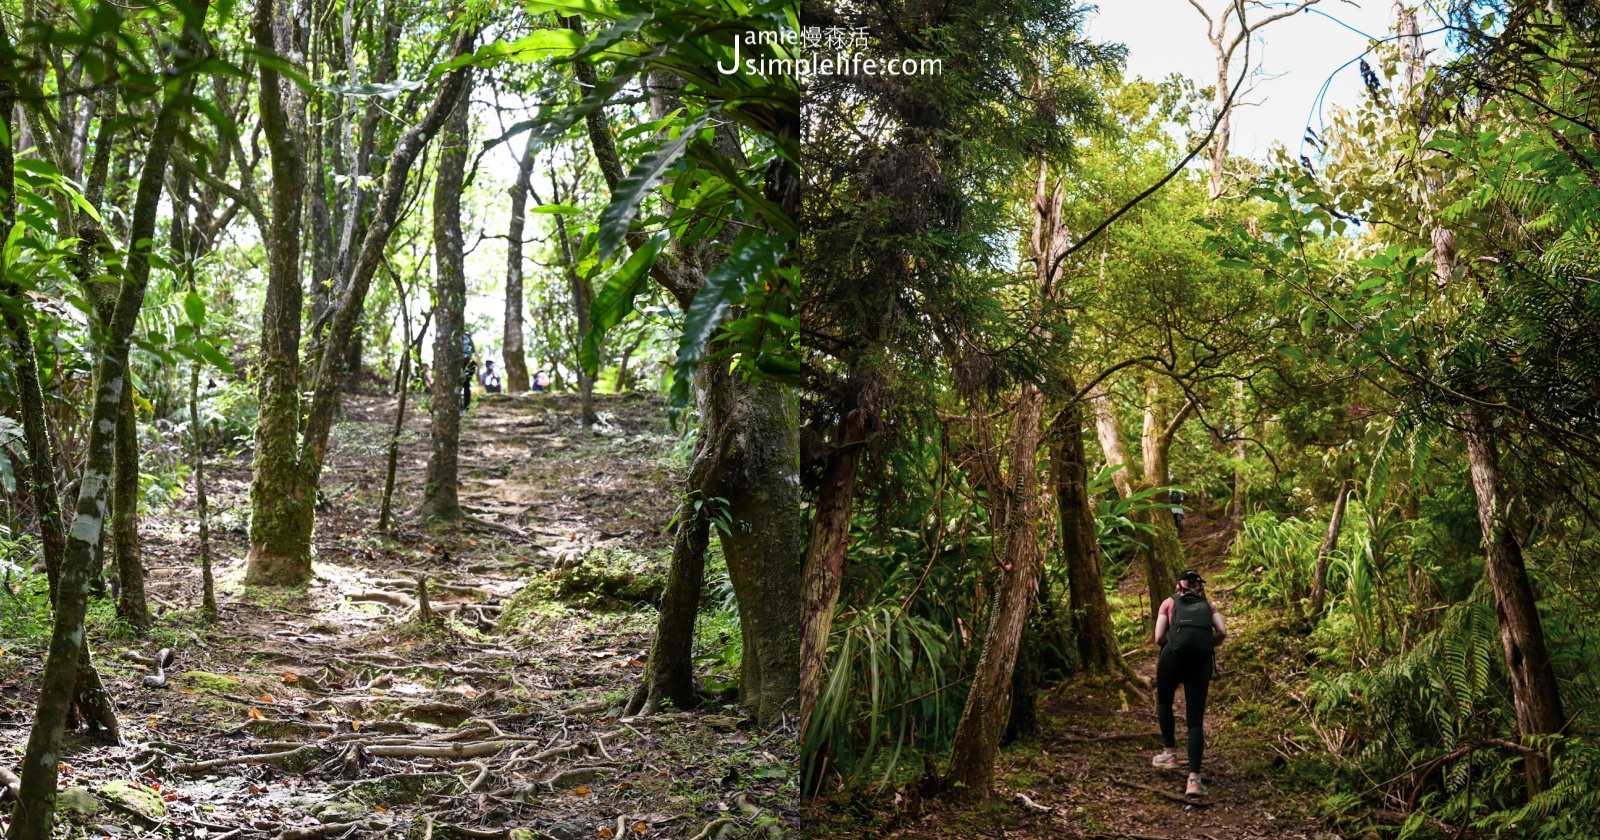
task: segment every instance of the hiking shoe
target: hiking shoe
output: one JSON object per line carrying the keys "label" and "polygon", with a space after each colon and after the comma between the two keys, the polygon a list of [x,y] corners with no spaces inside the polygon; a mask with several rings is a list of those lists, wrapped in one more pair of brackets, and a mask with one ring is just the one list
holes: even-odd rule
{"label": "hiking shoe", "polygon": [[1179,768],[1179,759],[1173,751],[1168,750],[1157,754],[1152,759],[1152,766],[1157,769],[1164,770],[1170,770]]}
{"label": "hiking shoe", "polygon": [[1197,798],[1208,796],[1208,791],[1201,778],[1197,775],[1191,774],[1188,779],[1185,793],[1186,797]]}

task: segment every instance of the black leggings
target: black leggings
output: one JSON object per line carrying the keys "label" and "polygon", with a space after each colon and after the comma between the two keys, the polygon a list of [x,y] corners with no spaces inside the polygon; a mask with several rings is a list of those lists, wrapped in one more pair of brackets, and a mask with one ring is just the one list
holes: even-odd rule
{"label": "black leggings", "polygon": [[1189,772],[1195,774],[1200,773],[1204,746],[1204,718],[1207,695],[1213,666],[1213,657],[1207,653],[1187,652],[1181,653],[1169,645],[1163,648],[1158,659],[1156,682],[1158,720],[1163,743],[1169,750],[1175,747],[1175,720],[1173,704],[1176,691],[1180,683],[1184,688],[1186,704],[1187,744]]}

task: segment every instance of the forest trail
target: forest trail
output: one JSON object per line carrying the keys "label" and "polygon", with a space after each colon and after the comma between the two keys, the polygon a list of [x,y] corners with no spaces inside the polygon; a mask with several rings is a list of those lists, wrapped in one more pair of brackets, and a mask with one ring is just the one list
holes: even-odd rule
{"label": "forest trail", "polygon": [[[1207,708],[1207,747],[1203,769],[1210,795],[1199,806],[1182,797],[1186,770],[1160,771],[1149,762],[1160,746],[1153,696],[1155,648],[1141,645],[1128,654],[1129,665],[1153,686],[1150,699],[1142,699],[1111,682],[1072,680],[1041,695],[1038,714],[1040,732],[1004,750],[996,767],[995,797],[987,807],[959,808],[934,798],[921,798],[913,785],[890,792],[898,813],[885,827],[884,837],[926,840],[987,837],[1038,840],[1081,838],[1144,840],[1318,840],[1332,836],[1310,812],[1310,803],[1285,776],[1285,760],[1275,738],[1283,733],[1282,719],[1297,707],[1283,680],[1291,665],[1279,640],[1283,630],[1274,619],[1233,608],[1223,563],[1234,533],[1223,517],[1194,509],[1181,536],[1189,563],[1207,578],[1210,597],[1227,618],[1232,637],[1220,650]],[[1132,605],[1146,586],[1136,566],[1118,587]],[[1184,698],[1181,689],[1175,704],[1180,758],[1184,734]]]}
{"label": "forest trail", "polygon": [[[198,623],[199,575],[192,502],[141,523],[151,600],[166,614],[148,639],[99,639],[97,662],[119,704],[123,746],[98,747],[70,734],[62,760],[63,808],[85,837],[163,835],[184,838],[508,837],[516,840],[761,835],[792,819],[793,734],[759,732],[729,707],[620,720],[620,708],[639,679],[655,623],[647,601],[659,591],[679,468],[661,402],[640,396],[596,397],[604,423],[597,435],[582,431],[573,395],[541,394],[485,398],[466,417],[461,448],[462,502],[474,519],[457,532],[424,528],[406,515],[417,504],[428,448],[427,416],[413,413],[404,430],[394,509],[402,526],[391,540],[375,532],[394,399],[347,396],[322,485],[315,582],[302,593],[243,588],[250,455],[219,459],[209,467],[221,621],[211,628]],[[10,650],[5,652],[3,739],[19,751],[27,733],[43,651]],[[177,656],[161,689],[144,685],[160,647],[173,647]],[[429,602],[445,626],[426,627],[417,620],[418,577],[429,578]]]}

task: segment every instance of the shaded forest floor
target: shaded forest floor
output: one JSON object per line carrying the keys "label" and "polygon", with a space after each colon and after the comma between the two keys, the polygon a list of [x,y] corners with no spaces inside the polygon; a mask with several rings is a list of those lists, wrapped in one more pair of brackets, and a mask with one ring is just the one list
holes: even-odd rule
{"label": "shaded forest floor", "polygon": [[[1076,679],[1049,689],[1039,697],[1038,733],[1004,748],[996,769],[995,797],[983,805],[959,805],[928,782],[912,781],[877,792],[855,792],[803,809],[807,837],[878,836],[905,840],[1111,838],[1138,840],[1260,840],[1271,838],[1318,840],[1335,835],[1316,818],[1318,761],[1297,736],[1304,705],[1293,687],[1293,678],[1304,675],[1303,643],[1277,615],[1233,609],[1223,568],[1231,533],[1225,522],[1194,511],[1183,534],[1187,559],[1207,577],[1210,597],[1227,618],[1231,637],[1219,651],[1207,709],[1207,746],[1203,770],[1210,796],[1196,804],[1182,796],[1187,770],[1157,771],[1149,762],[1160,746],[1153,694],[1156,658],[1153,646],[1140,645],[1128,654],[1129,663],[1152,687],[1145,699],[1108,680]],[[1135,571],[1118,584],[1128,610],[1145,610],[1143,576]],[[1175,707],[1179,757],[1184,757],[1184,696],[1180,689]]]}
{"label": "shaded forest floor", "polygon": [[[316,580],[306,590],[287,592],[242,587],[248,508],[249,454],[218,460],[209,467],[221,622],[200,624],[197,528],[190,499],[140,523],[152,607],[163,614],[148,638],[97,639],[97,662],[119,705],[123,745],[107,748],[70,734],[63,758],[61,806],[69,836],[219,838],[487,837],[538,838],[767,836],[794,824],[794,732],[761,732],[728,704],[641,718],[618,717],[644,667],[670,544],[661,531],[673,512],[681,461],[660,404],[640,396],[598,398],[604,425],[595,436],[581,430],[573,397],[541,394],[490,398],[474,406],[463,427],[461,496],[473,520],[459,530],[429,529],[405,514],[417,505],[429,445],[427,416],[413,404],[403,436],[395,507],[402,527],[387,537],[375,529],[394,400],[347,395],[324,480],[316,534]],[[42,656],[41,649],[5,651],[0,738],[18,754],[26,739]],[[702,621],[703,652],[724,656],[738,629]],[[145,686],[160,647],[177,652],[165,688]],[[429,578],[429,600],[441,623],[419,622],[417,578]]]}

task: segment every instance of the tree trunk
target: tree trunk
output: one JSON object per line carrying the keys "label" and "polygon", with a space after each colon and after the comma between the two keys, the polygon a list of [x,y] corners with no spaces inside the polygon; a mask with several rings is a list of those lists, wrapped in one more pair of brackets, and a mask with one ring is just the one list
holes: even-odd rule
{"label": "tree trunk", "polygon": [[[775,722],[796,703],[799,689],[799,609],[795,594],[801,590],[803,526],[798,485],[798,415],[787,388],[767,382],[736,381],[723,362],[709,361],[697,376],[701,421],[712,468],[705,481],[706,498],[726,497],[732,533],[720,536],[740,610],[743,651],[741,702],[764,726]],[[686,311],[715,260],[675,252],[670,259],[658,259],[651,273]],[[602,108],[586,117],[586,127],[601,173],[614,192],[624,173]],[[658,118],[679,106],[669,88],[651,84],[651,111]],[[718,129],[714,146],[720,154],[740,155],[733,132],[725,126]],[[572,65],[580,83],[591,87],[599,81],[594,66],[580,60]],[[566,26],[582,33],[578,19],[567,18]],[[629,246],[638,248],[643,238],[630,233]],[[675,553],[675,566],[684,559]]]}
{"label": "tree trunk", "polygon": [[523,243],[526,218],[526,204],[531,182],[531,173],[536,159],[535,132],[530,132],[528,142],[519,165],[517,178],[511,190],[511,215],[508,231],[504,323],[502,341],[502,354],[506,377],[506,389],[509,394],[528,391],[530,386],[523,341]]}
{"label": "tree trunk", "polygon": [[[311,540],[314,521],[314,502],[337,401],[344,350],[359,321],[369,289],[405,199],[405,187],[412,165],[457,103],[467,83],[469,68],[459,67],[443,75],[436,100],[421,121],[404,132],[396,142],[385,169],[384,186],[362,242],[361,250],[332,314],[298,451],[291,441],[273,437],[275,452],[266,454],[257,443],[257,481],[252,484],[252,547],[245,581],[260,585],[303,585],[311,579]],[[274,122],[287,128],[279,95],[279,76],[262,65],[262,125]],[[475,24],[458,31],[450,53],[453,59],[468,54],[479,32]],[[265,392],[269,382],[280,388],[284,378],[271,368],[264,341],[262,381]],[[270,268],[282,260],[292,266],[299,260],[290,261],[269,243]],[[298,166],[298,152],[293,144],[285,146],[285,165]],[[292,316],[285,313],[281,323],[298,331],[298,305]],[[299,414],[275,411],[272,416],[285,424],[297,420]],[[261,426],[267,423],[268,406],[264,399],[256,437],[262,438]],[[280,155],[273,152],[274,184],[282,183],[276,173]],[[262,474],[273,473],[272,488],[263,487]],[[264,336],[268,330],[267,323],[280,323],[264,316]],[[269,269],[269,300],[273,293],[272,273]],[[274,190],[274,208],[283,197]],[[292,293],[299,297],[298,275]],[[263,536],[277,538],[257,540],[258,528]],[[264,37],[271,43],[270,24]],[[298,404],[298,386],[291,392]],[[258,26],[257,44],[263,43]]]}
{"label": "tree trunk", "polygon": [[1350,492],[1352,488],[1352,482],[1346,478],[1339,486],[1334,507],[1327,532],[1318,552],[1310,600],[1309,613],[1313,623],[1320,617],[1326,602],[1327,575],[1332,552],[1336,550]]}
{"label": "tree trunk", "polygon": [[749,381],[725,369],[724,362],[708,361],[703,366],[713,368],[708,378],[724,380],[709,387],[716,426],[714,466],[718,467],[709,482],[728,503],[729,529],[718,534],[739,605],[742,638],[741,705],[764,726],[774,726],[784,714],[797,712],[800,675],[800,604],[795,595],[801,591],[805,528],[801,512],[798,470],[799,428],[797,407],[787,387],[763,380]]}
{"label": "tree trunk", "polygon": [[[112,477],[117,419],[124,387],[128,387],[129,342],[142,306],[150,270],[149,254],[164,177],[180,115],[170,95],[158,114],[139,182],[130,230],[126,277],[119,290],[115,316],[107,326],[104,350],[95,362],[94,398],[89,435],[89,457],[82,477],[73,523],[69,530],[52,633],[33,724],[22,765],[21,786],[8,834],[9,840],[46,840],[51,836],[62,739],[86,645],[84,621],[86,615],[90,564],[107,516],[106,491]],[[209,9],[207,0],[201,0],[181,37],[184,49],[175,54],[195,60],[204,54],[197,34]]]}
{"label": "tree trunk", "polygon": [[433,226],[436,260],[436,326],[434,344],[434,388],[432,404],[431,447],[424,488],[424,498],[417,514],[423,518],[455,523],[463,518],[458,496],[458,462],[461,419],[464,413],[462,390],[467,381],[463,351],[464,309],[466,295],[460,202],[470,130],[469,85],[463,87],[458,103],[442,130],[433,211]]}
{"label": "tree trunk", "polygon": [[1234,418],[1234,456],[1235,464],[1232,485],[1233,490],[1229,506],[1229,516],[1232,529],[1237,533],[1242,531],[1245,513],[1245,484],[1244,469],[1247,450],[1244,435],[1244,423],[1245,411],[1244,402],[1245,394],[1244,381],[1236,382],[1235,396],[1236,402]]}
{"label": "tree trunk", "polygon": [[116,425],[115,471],[114,486],[111,492],[112,504],[112,540],[117,571],[120,584],[116,614],[141,633],[149,627],[151,620],[145,593],[144,578],[138,532],[139,472],[139,446],[131,369],[128,381],[123,389]]}
{"label": "tree trunk", "polygon": [[[0,307],[0,315],[15,339],[17,351],[14,372],[29,457],[29,484],[39,523],[42,552],[52,604],[56,601],[65,547],[59,491],[56,484],[55,465],[49,434],[27,299],[4,274],[0,274],[0,294],[9,300]],[[10,138],[14,137],[12,116],[16,102],[14,86],[9,79],[0,76],[0,127],[4,127],[7,140],[0,144],[0,243],[6,242],[15,223],[16,207],[14,156]],[[0,41],[9,45],[9,36],[0,20]]]}
{"label": "tree trunk", "polygon": [[[1131,475],[1132,467],[1122,442],[1121,424],[1109,395],[1097,387],[1091,394],[1091,405],[1095,414],[1097,435],[1107,460],[1107,466],[1114,468],[1113,481],[1121,499],[1128,499],[1144,488]],[[1141,534],[1138,538],[1146,575],[1149,600],[1149,614],[1153,622],[1161,602],[1175,589],[1175,577],[1168,565],[1159,561],[1155,552],[1153,535]],[[1151,525],[1150,511],[1136,511],[1129,514],[1129,518],[1136,522]]]}
{"label": "tree trunk", "polygon": [[1041,432],[1042,393],[1032,384],[1024,384],[1013,417],[1009,474],[1003,486],[990,486],[991,528],[1001,542],[1000,563],[1002,572],[993,601],[983,649],[952,745],[949,781],[976,798],[987,798],[991,793],[993,768],[1011,705],[1012,676],[1027,615],[1036,598],[1042,558],[1037,522],[1048,496],[1039,486],[1035,458]]}
{"label": "tree trunk", "polygon": [[[1210,153],[1209,197],[1213,200],[1220,198],[1223,190],[1224,169],[1230,143],[1231,127],[1231,109],[1229,99],[1231,88],[1229,84],[1229,58],[1219,37],[1213,44],[1215,51],[1217,79],[1214,94],[1214,106],[1220,114],[1216,133]],[[1248,66],[1241,71],[1248,72]]]}
{"label": "tree trunk", "polygon": [[[1078,655],[1078,667],[1086,672],[1100,674],[1132,674],[1121,654],[1114,635],[1109,605],[1104,588],[1102,561],[1093,508],[1088,492],[1087,462],[1083,441],[1083,414],[1080,402],[1073,402],[1062,409],[1053,422],[1050,432],[1050,477],[1055,493],[1059,518],[1059,544],[1062,562],[1068,573],[1070,619]],[[1070,393],[1077,393],[1069,380],[1065,389]]]}
{"label": "tree trunk", "polygon": [[[578,328],[574,346],[575,350],[583,346],[590,328],[589,312],[593,297],[592,284],[576,270],[575,257],[563,216],[557,214],[556,219],[564,269],[569,282],[570,296]],[[593,378],[586,371],[575,354],[573,358],[580,394],[580,402],[583,426],[586,430],[599,422],[593,403]],[[597,369],[604,366],[605,350],[602,342]],[[558,189],[552,197],[558,204],[563,200]],[[552,170],[551,177],[553,188],[558,183]]]}
{"label": "tree trunk", "polygon": [[[297,452],[301,418],[299,353],[303,289],[300,271],[302,211],[305,176],[300,130],[305,118],[298,108],[304,105],[292,95],[270,62],[259,62],[261,125],[267,140],[272,174],[269,229],[262,234],[267,253],[267,283],[262,322],[254,467],[251,488],[250,544],[245,582],[252,585],[300,585],[311,578],[311,532],[314,519],[315,489],[307,490]],[[264,53],[278,53],[277,33],[279,13],[273,0],[260,0],[252,26],[256,47]]]}
{"label": "tree trunk", "polygon": [[828,454],[813,509],[811,528],[807,544],[802,583],[800,659],[801,667],[800,732],[803,739],[808,731],[825,673],[828,642],[846,560],[857,469],[862,451],[865,425],[861,410],[846,411],[833,450]]}
{"label": "tree trunk", "polygon": [[631,387],[632,372],[630,368],[630,360],[646,338],[650,330],[647,325],[641,327],[631,342],[625,346],[620,356],[618,368],[613,385],[613,390],[620,395]]}
{"label": "tree trunk", "polygon": [[192,435],[198,532],[198,546],[200,554],[202,575],[202,611],[206,622],[216,622],[219,613],[215,592],[210,545],[209,512],[205,476],[204,436],[198,409],[198,396],[200,377],[200,362],[194,362],[191,367],[189,408]]}
{"label": "tree trunk", "polygon": [[349,393],[358,393],[361,385],[363,359],[364,331],[359,326],[353,333],[348,343],[344,354],[343,375],[343,390]]}
{"label": "tree trunk", "polygon": [[[1144,471],[1142,490],[1161,487],[1173,483],[1169,465],[1171,442],[1177,430],[1192,411],[1192,403],[1187,402],[1170,422],[1164,417],[1157,379],[1151,378],[1146,383],[1146,397],[1141,445]],[[1151,548],[1148,566],[1152,579],[1159,578],[1164,588],[1161,597],[1154,601],[1155,606],[1175,589],[1176,578],[1185,568],[1186,562],[1175,519],[1168,504],[1162,504],[1146,513],[1153,532],[1147,538]]]}
{"label": "tree trunk", "polygon": [[714,463],[717,448],[709,444],[709,429],[703,426],[702,435],[696,445],[685,487],[684,502],[679,506],[672,560],[659,609],[656,631],[643,679],[626,708],[629,715],[654,714],[668,699],[677,708],[695,708],[700,700],[694,686],[693,640],[704,576],[704,554],[709,543],[710,519],[704,506],[713,498],[705,491],[707,478],[718,472]]}
{"label": "tree trunk", "polygon": [[381,502],[378,528],[380,532],[389,532],[392,521],[392,499],[395,482],[399,449],[399,440],[403,429],[410,388],[412,358],[414,349],[413,344],[420,344],[422,333],[426,332],[431,314],[431,310],[425,315],[418,336],[413,337],[404,286],[396,276],[404,332],[397,372],[397,406],[386,458],[385,481]]}
{"label": "tree trunk", "polygon": [[[1561,732],[1565,724],[1565,716],[1533,590],[1520,547],[1506,521],[1510,502],[1502,494],[1493,422],[1475,405],[1463,415],[1470,471],[1485,551],[1485,569],[1494,595],[1499,629],[1512,689],[1512,697],[1520,733],[1525,737]],[[1525,770],[1530,797],[1548,788],[1550,767],[1544,755],[1524,754]]]}

